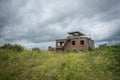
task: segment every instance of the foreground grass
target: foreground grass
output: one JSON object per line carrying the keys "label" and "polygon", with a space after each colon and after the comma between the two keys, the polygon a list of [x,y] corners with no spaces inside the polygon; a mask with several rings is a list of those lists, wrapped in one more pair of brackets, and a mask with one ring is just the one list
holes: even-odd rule
{"label": "foreground grass", "polygon": [[99,50],[88,51],[80,52],[57,52],[39,51],[34,51],[24,50],[21,52],[16,52],[12,50],[8,49],[0,49],[0,80],[118,80],[120,79],[119,75],[120,67],[119,62],[120,50],[120,46],[114,46],[106,48]]}

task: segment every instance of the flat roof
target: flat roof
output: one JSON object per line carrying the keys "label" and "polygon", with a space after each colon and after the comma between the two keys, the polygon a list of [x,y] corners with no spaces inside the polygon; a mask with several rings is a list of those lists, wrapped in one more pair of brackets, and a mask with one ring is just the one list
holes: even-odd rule
{"label": "flat roof", "polygon": [[68,39],[56,39],[56,41],[58,41],[62,40],[63,41]]}
{"label": "flat roof", "polygon": [[76,32],[68,32],[68,34],[75,36],[84,36],[84,34],[78,31],[74,31]]}

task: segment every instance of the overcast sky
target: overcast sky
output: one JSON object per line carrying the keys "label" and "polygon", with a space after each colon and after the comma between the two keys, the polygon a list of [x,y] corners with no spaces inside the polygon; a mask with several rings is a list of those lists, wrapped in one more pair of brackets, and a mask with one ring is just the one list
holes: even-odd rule
{"label": "overcast sky", "polygon": [[112,44],[120,42],[120,0],[0,0],[0,43],[1,45],[5,43],[20,44],[28,48],[37,47],[41,48],[42,49],[47,49],[48,46],[55,46],[55,40],[57,39],[66,38],[68,32],[73,31],[79,31],[89,36],[91,35],[92,39],[95,40],[95,46],[97,46],[104,43]]}

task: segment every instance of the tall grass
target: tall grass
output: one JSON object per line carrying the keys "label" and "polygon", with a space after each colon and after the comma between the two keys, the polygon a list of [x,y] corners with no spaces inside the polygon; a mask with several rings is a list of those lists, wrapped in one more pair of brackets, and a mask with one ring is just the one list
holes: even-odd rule
{"label": "tall grass", "polygon": [[[41,51],[37,49],[33,49],[32,51],[28,50],[22,48],[21,50],[17,51],[17,49],[14,50],[6,48],[0,48],[0,80],[120,80],[120,76],[119,78],[120,72],[120,45],[115,45],[113,46],[107,47],[100,49],[94,49],[93,51],[89,51],[71,52],[58,52],[52,51],[54,52],[45,51]],[[14,47],[13,45],[12,47]]]}

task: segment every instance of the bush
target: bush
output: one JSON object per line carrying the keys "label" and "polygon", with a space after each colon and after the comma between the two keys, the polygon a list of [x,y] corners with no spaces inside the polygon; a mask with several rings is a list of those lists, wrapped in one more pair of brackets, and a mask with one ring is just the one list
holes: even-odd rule
{"label": "bush", "polygon": [[116,44],[118,45],[114,45],[110,46],[110,50],[113,52],[113,56],[112,60],[113,60],[111,65],[113,66],[110,67],[116,77],[115,76],[115,80],[120,80],[120,44]]}
{"label": "bush", "polygon": [[6,44],[1,47],[0,48],[2,49],[6,49],[11,50],[15,52],[22,52],[24,49],[24,47],[20,45],[14,44],[16,45]]}
{"label": "bush", "polygon": [[39,52],[42,51],[38,48],[36,47],[31,49],[33,50],[31,51],[35,52]]}

